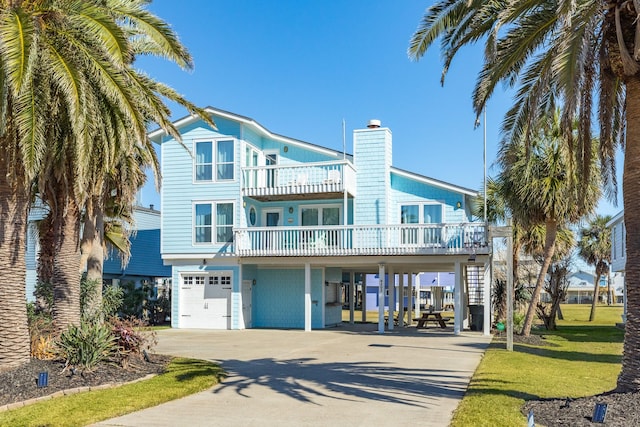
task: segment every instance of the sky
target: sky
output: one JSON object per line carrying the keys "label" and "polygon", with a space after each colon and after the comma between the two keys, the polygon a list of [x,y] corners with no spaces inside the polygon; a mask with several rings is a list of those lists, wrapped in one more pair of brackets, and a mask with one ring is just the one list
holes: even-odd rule
{"label": "sky", "polygon": [[[431,1],[405,0],[281,0],[275,1],[253,0],[156,0],[148,6],[152,12],[169,23],[194,58],[195,68],[189,72],[165,60],[150,58],[137,59],[136,66],[157,80],[169,85],[199,107],[211,106],[251,118],[272,132],[337,150],[343,150],[343,120],[346,128],[346,152],[352,153],[352,131],[366,127],[369,119],[379,119],[393,134],[393,166],[477,191],[483,188],[485,132],[482,125],[476,128],[471,96],[482,58],[482,45],[471,46],[460,51],[441,86],[442,61],[438,45],[434,45],[420,61],[411,61],[407,54],[410,39]],[[499,173],[494,165],[500,139],[500,124],[511,103],[510,90],[501,87],[489,101],[486,110],[486,167],[488,177]],[[142,192],[142,204],[160,206],[160,199],[152,184]],[[620,201],[617,207],[602,201],[598,213],[613,215],[623,208]],[[170,104],[175,120],[187,114],[181,107]]]}

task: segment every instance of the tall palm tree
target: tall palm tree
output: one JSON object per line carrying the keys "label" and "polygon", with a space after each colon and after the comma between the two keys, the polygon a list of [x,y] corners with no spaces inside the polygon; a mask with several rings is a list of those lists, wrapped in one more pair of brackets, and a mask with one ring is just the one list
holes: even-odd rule
{"label": "tall palm tree", "polygon": [[[556,111],[551,117],[537,120],[536,125],[540,130],[528,146],[521,140],[512,141],[501,149],[499,161],[502,168],[500,176],[503,186],[503,194],[512,213],[525,230],[534,231],[538,228],[544,236],[544,241],[541,266],[522,330],[523,335],[528,336],[531,330],[540,294],[544,286],[547,272],[555,254],[558,230],[578,221],[583,216],[592,212],[600,196],[599,179],[598,174],[590,174],[590,186],[578,192],[578,183],[581,178],[580,171],[572,165],[568,148],[559,126],[560,113]],[[597,164],[590,166],[597,170]]]}
{"label": "tall palm tree", "polygon": [[[170,122],[170,112],[161,99],[167,96],[184,101],[183,105],[191,105],[167,87],[154,81],[132,67],[135,52],[145,52],[166,58],[185,68],[192,66],[191,58],[167,24],[147,11],[145,0],[94,0],[90,1],[52,0],[46,1],[0,0],[0,295],[0,366],[10,366],[26,362],[29,357],[29,344],[26,317],[24,242],[31,185],[44,165],[54,161],[51,150],[47,149],[51,132],[51,108],[55,109],[64,120],[62,152],[69,156],[65,168],[74,167],[74,181],[68,181],[75,194],[67,193],[65,200],[73,200],[79,208],[85,197],[82,190],[87,182],[92,162],[91,154],[98,143],[110,142],[101,132],[105,128],[104,107],[119,121],[118,129],[127,129],[128,139],[119,138],[111,143],[105,153],[116,153],[126,150],[126,142],[153,149],[146,135],[148,124],[154,122],[179,139],[178,132]],[[206,118],[203,111],[194,107],[189,110]],[[64,237],[74,241],[75,236]],[[56,193],[62,198],[63,190]]]}
{"label": "tall palm tree", "polygon": [[[518,139],[518,135],[530,135],[537,117],[547,115],[560,103],[563,108],[564,134],[572,134],[571,121],[578,116],[579,124],[576,138],[569,138],[569,146],[577,165],[583,165],[585,183],[590,173],[590,157],[600,157],[601,169],[608,197],[616,192],[615,155],[617,147],[624,147],[623,194],[627,232],[627,264],[625,272],[628,283],[640,283],[640,213],[634,209],[640,202],[640,39],[639,3],[613,0],[587,1],[533,0],[528,2],[475,0],[439,0],[426,11],[410,42],[409,56],[419,59],[435,41],[439,40],[444,59],[443,80],[453,59],[462,46],[484,41],[484,60],[473,95],[474,109],[478,117],[497,86],[502,83],[512,86],[519,85],[513,107],[508,113],[503,124],[506,141]],[[637,362],[637,355],[640,351],[640,288],[630,286],[627,293],[627,313],[622,368],[617,384],[618,391],[640,391],[640,366]],[[599,144],[595,150],[590,143],[594,116],[599,126]]]}
{"label": "tall palm tree", "polygon": [[611,220],[611,216],[607,215],[596,215],[589,223],[587,227],[581,228],[580,233],[580,239],[578,243],[578,255],[590,265],[595,266],[594,289],[593,298],[589,321],[593,321],[595,318],[597,302],[599,298],[599,289],[602,276],[608,274],[611,261],[611,230],[606,224]]}

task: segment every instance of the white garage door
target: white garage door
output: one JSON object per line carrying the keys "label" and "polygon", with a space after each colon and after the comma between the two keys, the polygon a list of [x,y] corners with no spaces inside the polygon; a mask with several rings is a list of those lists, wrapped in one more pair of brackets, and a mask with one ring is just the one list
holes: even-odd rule
{"label": "white garage door", "polygon": [[184,328],[230,329],[231,323],[230,308],[232,281],[232,272],[212,272],[205,274],[185,274],[181,276],[180,295],[180,318],[179,327]]}

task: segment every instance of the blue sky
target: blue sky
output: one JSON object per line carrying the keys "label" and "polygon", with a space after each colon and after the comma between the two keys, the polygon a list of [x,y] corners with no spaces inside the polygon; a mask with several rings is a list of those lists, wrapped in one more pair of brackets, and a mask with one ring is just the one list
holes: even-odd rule
{"label": "blue sky", "polygon": [[[480,191],[483,180],[483,128],[474,128],[475,116],[472,109],[471,93],[482,58],[482,46],[466,48],[454,61],[444,85],[440,85],[442,65],[439,49],[433,49],[417,63],[407,57],[408,42],[425,10],[433,2],[410,0],[328,0],[322,1],[300,0],[189,0],[182,3],[166,0],[156,0],[148,8],[169,23],[192,54],[195,64],[194,71],[187,72],[167,61],[143,58],[136,65],[158,80],[168,84],[199,106],[212,106],[252,118],[273,132],[342,151],[342,122],[346,123],[346,152],[352,152],[352,131],[366,126],[369,119],[378,119],[393,132],[393,163],[396,167]],[[490,176],[498,172],[493,165],[498,147],[500,122],[510,103],[510,94],[501,91],[493,96],[487,107],[487,169]],[[143,193],[142,204],[159,206],[159,197],[150,185]],[[613,215],[620,209],[603,202],[599,212]],[[185,111],[172,105],[175,119],[185,116]]]}

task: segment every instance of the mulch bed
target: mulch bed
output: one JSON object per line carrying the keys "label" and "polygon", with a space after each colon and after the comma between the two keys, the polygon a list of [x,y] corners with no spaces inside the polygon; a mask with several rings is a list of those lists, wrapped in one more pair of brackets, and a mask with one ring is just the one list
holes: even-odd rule
{"label": "mulch bed", "polygon": [[[640,393],[614,393],[610,392],[599,395],[575,399],[557,399],[530,401],[525,404],[522,411],[524,415],[528,415],[530,410],[533,410],[534,421],[536,426],[569,426],[573,427],[590,426],[627,427],[640,426]],[[607,410],[604,419],[604,423],[591,422],[597,402],[607,404]]]}
{"label": "mulch bed", "polygon": [[[61,361],[32,359],[30,362],[19,367],[0,371],[0,407],[9,404],[49,395],[58,392],[83,387],[93,387],[106,384],[119,384],[133,381],[144,377],[150,374],[158,374],[164,372],[171,358],[165,355],[149,354],[149,363],[141,358],[131,360],[128,367],[124,368],[114,363],[101,363],[94,369],[90,371],[72,370],[68,368],[64,371],[64,365]],[[37,387],[39,373],[48,371],[48,385],[44,387]]]}

